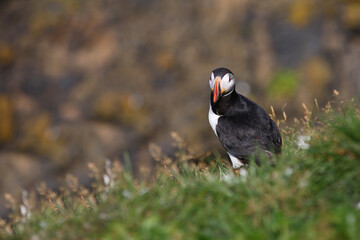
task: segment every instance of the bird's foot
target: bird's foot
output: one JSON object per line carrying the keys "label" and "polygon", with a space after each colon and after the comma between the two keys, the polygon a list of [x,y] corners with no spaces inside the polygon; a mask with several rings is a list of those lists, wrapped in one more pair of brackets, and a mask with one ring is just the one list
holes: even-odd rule
{"label": "bird's foot", "polygon": [[246,177],[247,175],[247,170],[243,167],[239,167],[241,168],[234,169],[235,176],[236,175],[242,177]]}

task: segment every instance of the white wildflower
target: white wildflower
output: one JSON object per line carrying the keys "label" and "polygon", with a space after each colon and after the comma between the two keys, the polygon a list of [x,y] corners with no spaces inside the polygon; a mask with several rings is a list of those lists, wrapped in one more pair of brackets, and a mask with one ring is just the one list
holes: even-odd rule
{"label": "white wildflower", "polygon": [[298,147],[305,150],[309,148],[310,146],[308,142],[310,141],[310,136],[308,135],[298,135],[297,138],[297,143]]}
{"label": "white wildflower", "polygon": [[107,176],[106,172],[104,175],[103,173],[103,180],[105,185],[108,186],[110,183],[110,178],[108,174]]}
{"label": "white wildflower", "polygon": [[231,183],[235,181],[236,179],[235,175],[232,173],[227,173],[221,172],[220,175],[220,181],[225,181],[223,182]]}
{"label": "white wildflower", "polygon": [[122,193],[122,195],[126,198],[131,198],[132,197],[132,193],[130,191],[126,190],[125,189]]}
{"label": "white wildflower", "polygon": [[22,203],[20,206],[20,212],[23,217],[25,217],[27,214],[27,209]]}
{"label": "white wildflower", "polygon": [[293,169],[289,167],[287,167],[284,172],[285,176],[291,176],[293,173]]}
{"label": "white wildflower", "polygon": [[148,189],[146,188],[141,188],[139,191],[139,195],[141,196],[148,192]]}

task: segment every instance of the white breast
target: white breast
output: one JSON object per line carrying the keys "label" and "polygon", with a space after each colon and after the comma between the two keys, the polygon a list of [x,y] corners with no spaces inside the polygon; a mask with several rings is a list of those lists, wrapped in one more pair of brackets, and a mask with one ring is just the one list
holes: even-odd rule
{"label": "white breast", "polygon": [[218,123],[218,118],[219,120],[220,115],[215,114],[212,110],[211,105],[210,103],[209,110],[209,115],[208,113],[209,122],[215,134],[217,135],[216,131],[216,127]]}

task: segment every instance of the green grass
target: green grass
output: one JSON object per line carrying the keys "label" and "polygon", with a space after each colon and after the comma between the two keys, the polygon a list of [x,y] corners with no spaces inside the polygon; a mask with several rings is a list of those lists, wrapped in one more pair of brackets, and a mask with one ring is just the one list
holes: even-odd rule
{"label": "green grass", "polygon": [[[220,158],[206,157],[208,166],[201,170],[197,167],[193,167],[184,160],[177,165],[180,169],[170,167],[158,174],[150,185],[134,180],[128,172],[119,173],[115,185],[107,191],[103,190],[91,195],[97,200],[92,202],[89,197],[79,200],[80,193],[75,190],[68,194],[64,193],[58,203],[49,204],[45,199],[42,204],[32,211],[32,216],[23,223],[12,225],[16,235],[5,231],[3,237],[11,239],[201,239],[360,239],[360,161],[360,111],[350,103],[335,111],[330,109],[316,117],[310,114],[299,128],[285,128],[283,153],[276,161],[276,166],[265,165],[258,167],[254,164],[249,166],[247,178],[234,176],[229,168],[225,166]],[[295,136],[300,133],[311,134],[310,148],[306,150],[298,149]],[[177,158],[181,158],[186,152],[182,148]],[[75,195],[79,197],[69,197]]]}

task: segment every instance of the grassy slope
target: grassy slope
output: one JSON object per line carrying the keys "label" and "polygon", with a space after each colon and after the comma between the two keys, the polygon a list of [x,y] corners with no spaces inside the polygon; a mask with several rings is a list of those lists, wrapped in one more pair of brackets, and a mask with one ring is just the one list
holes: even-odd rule
{"label": "grassy slope", "polygon": [[295,146],[295,131],[288,128],[284,143],[284,150],[275,167],[265,165],[259,168],[252,164],[245,179],[231,175],[224,180],[224,174],[230,171],[216,159],[211,160],[216,163],[204,171],[184,167],[182,173],[169,176],[162,173],[151,186],[136,183],[125,172],[109,193],[96,195],[101,204],[89,207],[83,204],[73,204],[69,207],[42,206],[23,226],[17,224],[18,234],[6,237],[13,239],[220,239],[360,239],[360,210],[357,206],[360,201],[360,122],[358,109],[352,107],[343,107],[339,113],[328,112],[320,121],[306,121],[304,131],[312,135],[311,146],[309,150],[300,150]]}

